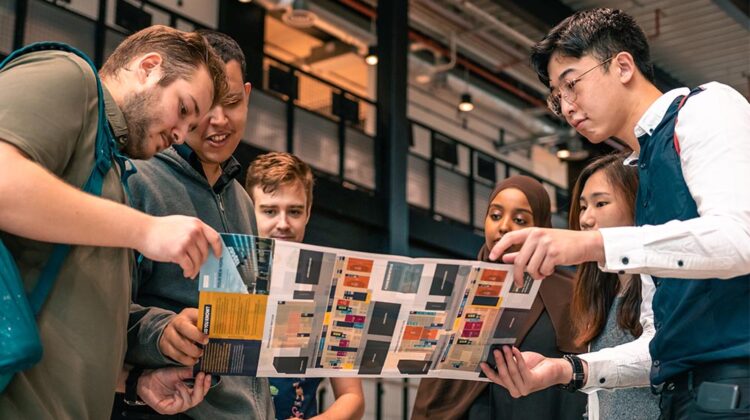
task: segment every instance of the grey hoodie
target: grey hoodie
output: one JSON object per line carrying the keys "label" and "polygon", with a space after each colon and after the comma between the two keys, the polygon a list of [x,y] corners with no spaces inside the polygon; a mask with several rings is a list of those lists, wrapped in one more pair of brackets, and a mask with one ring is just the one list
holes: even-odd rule
{"label": "grey hoodie", "polygon": [[[232,158],[223,165],[224,173],[212,188],[209,184],[192,150],[184,144],[167,149],[149,161],[134,161],[138,172],[129,179],[133,207],[155,216],[182,215],[197,217],[219,232],[256,234],[254,212],[251,199],[234,177],[239,171],[239,164]],[[198,291],[196,282],[185,278],[177,264],[159,263],[142,258],[133,282],[133,302],[131,306],[126,363],[146,367],[159,367],[179,364],[161,354],[158,344],[163,330],[175,314],[185,308],[198,306]],[[222,376],[220,382],[209,391],[202,403],[186,413],[194,419],[274,419],[273,407],[268,380],[264,378]]]}

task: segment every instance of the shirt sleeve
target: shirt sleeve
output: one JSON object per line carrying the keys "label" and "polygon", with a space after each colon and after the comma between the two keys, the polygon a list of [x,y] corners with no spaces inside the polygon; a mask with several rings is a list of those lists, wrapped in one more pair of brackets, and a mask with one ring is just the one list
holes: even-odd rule
{"label": "shirt sleeve", "polygon": [[92,123],[89,119],[98,117],[95,111],[97,96],[95,75],[86,62],[71,54],[60,52],[38,52],[23,56],[6,65],[0,72],[0,140],[12,144],[42,166],[59,176],[61,176],[76,149],[85,127]]}
{"label": "shirt sleeve", "polygon": [[750,272],[750,188],[740,184],[750,175],[750,104],[735,90],[716,82],[705,85],[706,91],[689,98],[680,112],[678,122],[675,130],[681,147],[680,158],[683,176],[697,207],[699,217],[683,221],[672,221],[663,225],[601,229],[605,252],[604,271],[623,271],[627,273],[642,273],[662,277],[691,278],[731,278]]}
{"label": "shirt sleeve", "polygon": [[165,327],[169,324],[176,314],[168,310],[156,307],[145,307],[131,302],[128,327],[128,345],[125,362],[132,365],[149,368],[155,368],[173,365],[178,366],[181,365],[161,353],[159,346],[159,342]]}
{"label": "shirt sleeve", "polygon": [[655,333],[653,317],[652,302],[655,289],[652,277],[644,274],[641,278],[642,298],[640,320],[643,330],[642,335],[630,342],[597,351],[579,355],[579,357],[587,362],[588,368],[588,373],[586,381],[581,391],[589,393],[604,389],[611,389],[649,386],[651,362],[649,351],[649,344]]}

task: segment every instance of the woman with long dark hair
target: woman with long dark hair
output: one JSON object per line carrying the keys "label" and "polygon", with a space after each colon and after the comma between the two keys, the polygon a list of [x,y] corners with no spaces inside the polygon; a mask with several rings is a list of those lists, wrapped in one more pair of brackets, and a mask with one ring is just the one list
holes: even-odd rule
{"label": "woman with long dark hair", "polygon": [[[590,262],[579,266],[571,310],[572,311],[577,344],[588,344],[592,352],[630,342],[644,334],[640,321],[642,294],[641,280],[639,275],[609,273],[601,271],[596,263]],[[633,226],[634,208],[638,185],[637,167],[623,165],[623,155],[608,155],[594,161],[583,170],[574,189],[569,221],[573,230],[590,230],[606,227]],[[617,420],[651,418],[659,418],[658,398],[647,388],[618,389],[614,392],[602,391],[590,394],[589,419],[596,418]]]}

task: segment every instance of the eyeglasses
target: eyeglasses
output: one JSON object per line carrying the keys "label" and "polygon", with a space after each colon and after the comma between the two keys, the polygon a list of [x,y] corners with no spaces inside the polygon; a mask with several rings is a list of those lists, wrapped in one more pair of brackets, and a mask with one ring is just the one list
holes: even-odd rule
{"label": "eyeglasses", "polygon": [[572,105],[578,97],[575,91],[575,86],[581,79],[584,76],[588,73],[602,66],[612,60],[614,56],[609,58],[581,74],[576,78],[570,81],[563,81],[559,87],[554,89],[547,98],[547,103],[550,110],[557,116],[562,117],[561,104],[561,98]]}

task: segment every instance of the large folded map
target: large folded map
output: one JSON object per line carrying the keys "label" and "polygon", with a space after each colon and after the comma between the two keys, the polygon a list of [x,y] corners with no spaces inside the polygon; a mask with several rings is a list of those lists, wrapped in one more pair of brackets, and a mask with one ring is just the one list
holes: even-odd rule
{"label": "large folded map", "polygon": [[539,288],[539,282],[528,278],[522,288],[514,287],[512,280],[512,266],[460,260],[413,258],[357,252],[234,234],[223,234],[223,255],[219,260],[212,256],[202,267],[199,279],[200,294],[198,327],[210,338],[197,370],[218,374],[277,377],[320,377],[365,376],[399,377],[414,376],[462,379],[484,379],[478,363],[490,360],[492,349],[508,344],[514,344]]}

